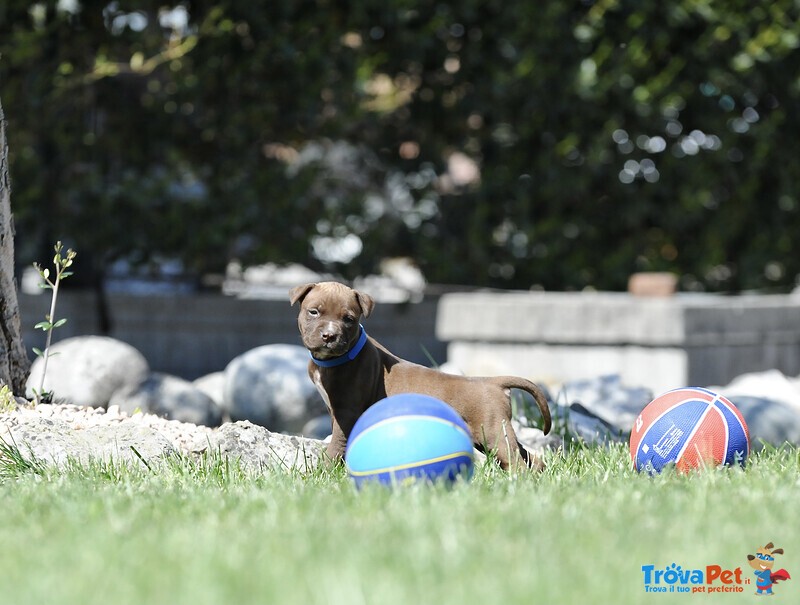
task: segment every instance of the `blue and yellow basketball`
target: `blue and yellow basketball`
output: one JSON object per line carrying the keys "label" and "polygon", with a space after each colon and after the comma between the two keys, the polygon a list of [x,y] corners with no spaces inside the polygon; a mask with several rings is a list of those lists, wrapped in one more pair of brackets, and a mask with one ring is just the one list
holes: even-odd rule
{"label": "blue and yellow basketball", "polygon": [[390,396],[372,405],[357,421],[348,439],[345,456],[347,471],[358,487],[369,481],[390,485],[420,480],[434,482],[441,481],[452,482],[460,477],[469,479],[473,471],[473,446],[469,428],[454,409],[442,401],[426,395],[410,393]]}

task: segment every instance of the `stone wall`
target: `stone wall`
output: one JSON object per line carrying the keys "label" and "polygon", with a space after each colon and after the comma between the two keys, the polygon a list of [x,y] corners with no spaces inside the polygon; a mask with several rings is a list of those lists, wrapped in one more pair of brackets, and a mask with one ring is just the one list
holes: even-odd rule
{"label": "stone wall", "polygon": [[753,296],[731,297],[687,294],[664,298],[641,298],[622,293],[486,293],[448,294],[441,298],[437,320],[437,337],[448,343],[448,360],[469,373],[507,372],[545,381],[561,381],[588,378],[609,373],[619,373],[627,384],[650,387],[656,393],[681,386],[725,384],[741,373],[776,368],[788,375],[800,374],[800,298],[793,296]]}

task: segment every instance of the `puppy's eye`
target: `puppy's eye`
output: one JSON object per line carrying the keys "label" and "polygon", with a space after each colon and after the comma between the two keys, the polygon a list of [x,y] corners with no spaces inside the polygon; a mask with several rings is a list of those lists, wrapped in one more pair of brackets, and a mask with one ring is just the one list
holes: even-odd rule
{"label": "puppy's eye", "polygon": [[349,315],[348,315],[343,318],[343,322],[348,325],[352,325],[356,321],[354,317]]}
{"label": "puppy's eye", "polygon": [[314,308],[308,310],[308,315],[312,317],[318,317],[319,315],[320,314],[318,309]]}

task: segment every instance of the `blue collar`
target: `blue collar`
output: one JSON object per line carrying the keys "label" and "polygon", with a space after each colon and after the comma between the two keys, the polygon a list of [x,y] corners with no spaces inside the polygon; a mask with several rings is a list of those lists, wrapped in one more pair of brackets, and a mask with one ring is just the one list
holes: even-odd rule
{"label": "blue collar", "polygon": [[311,359],[316,366],[325,367],[335,367],[346,363],[355,359],[360,353],[367,341],[367,335],[363,325],[360,325],[360,335],[355,345],[346,354],[330,359],[322,360],[315,358],[311,353]]}

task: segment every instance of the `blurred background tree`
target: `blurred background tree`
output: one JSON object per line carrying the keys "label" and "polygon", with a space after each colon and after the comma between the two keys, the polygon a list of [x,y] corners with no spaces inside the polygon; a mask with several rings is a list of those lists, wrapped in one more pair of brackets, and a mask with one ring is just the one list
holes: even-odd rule
{"label": "blurred background tree", "polygon": [[523,2],[465,0],[459,3],[366,0],[357,4],[302,0],[181,2],[64,0],[35,2],[8,0],[0,6],[0,87],[7,116],[19,262],[34,261],[59,238],[78,248],[99,279],[116,260],[136,265],[178,260],[183,271],[196,276],[222,272],[231,258],[247,263],[292,261],[354,277],[374,270],[383,257],[412,256],[431,282],[551,289],[624,289],[632,271],[663,270],[678,272],[684,290],[790,290],[800,273],[800,141],[800,25],[800,10],[793,0],[766,2],[727,0]]}

